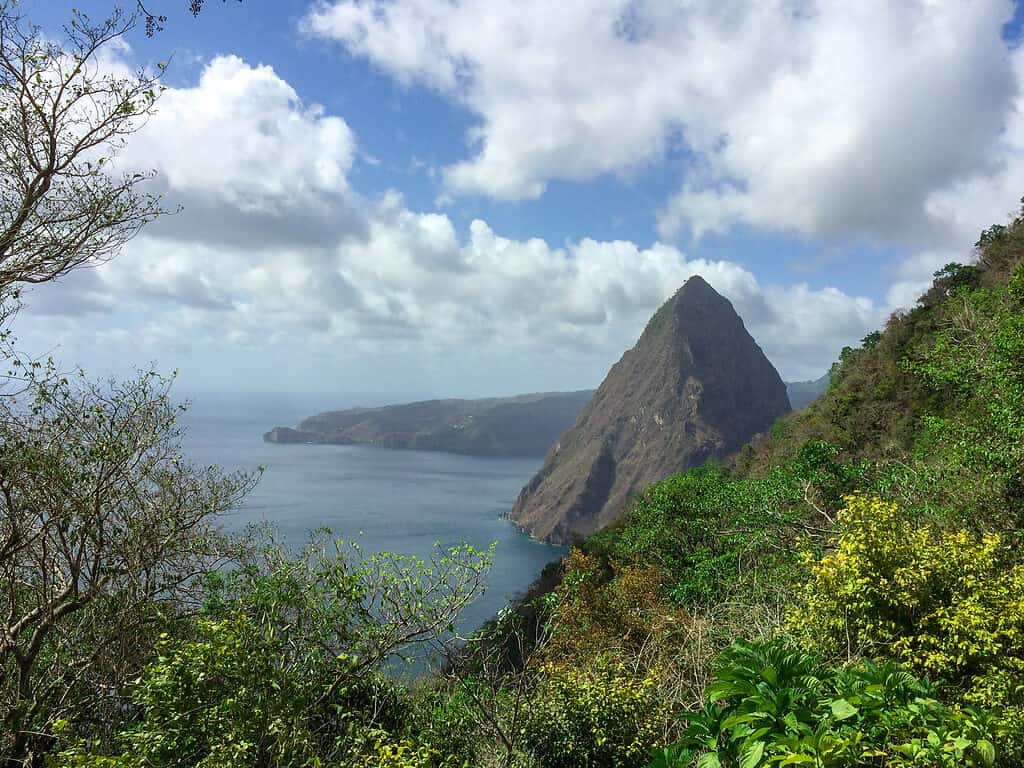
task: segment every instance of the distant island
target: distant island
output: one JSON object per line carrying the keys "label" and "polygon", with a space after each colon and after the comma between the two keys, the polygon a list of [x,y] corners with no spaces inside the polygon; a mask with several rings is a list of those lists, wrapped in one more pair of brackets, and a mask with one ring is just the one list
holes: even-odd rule
{"label": "distant island", "polygon": [[489,457],[543,457],[563,432],[573,424],[593,394],[592,390],[535,393],[499,398],[434,400],[370,408],[355,408],[321,413],[303,420],[296,428],[277,426],[263,434],[263,440],[273,443],[361,444],[385,448],[439,451]]}

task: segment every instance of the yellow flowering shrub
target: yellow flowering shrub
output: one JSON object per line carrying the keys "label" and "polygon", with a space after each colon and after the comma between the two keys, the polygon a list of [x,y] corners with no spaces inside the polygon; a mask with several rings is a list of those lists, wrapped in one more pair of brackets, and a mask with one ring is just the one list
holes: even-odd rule
{"label": "yellow flowering shrub", "polygon": [[600,657],[583,666],[547,665],[543,671],[534,705],[526,723],[526,741],[543,768],[622,768],[646,765],[649,752],[662,739],[664,723],[669,719],[658,697],[656,680],[652,677],[637,678],[625,665]]}
{"label": "yellow flowering shrub", "polygon": [[[1019,722],[1024,708],[1024,567],[1008,564],[1008,547],[999,534],[977,535],[964,530],[946,531],[934,523],[913,521],[902,515],[896,505],[877,498],[858,494],[847,497],[838,519],[840,531],[832,550],[819,560],[810,552],[803,554],[810,576],[799,593],[801,607],[788,614],[788,627],[809,647],[833,656],[887,656],[896,658],[918,672],[954,685],[968,703],[1002,709],[1004,723]],[[1020,735],[1006,733],[1007,740],[1024,744]]]}

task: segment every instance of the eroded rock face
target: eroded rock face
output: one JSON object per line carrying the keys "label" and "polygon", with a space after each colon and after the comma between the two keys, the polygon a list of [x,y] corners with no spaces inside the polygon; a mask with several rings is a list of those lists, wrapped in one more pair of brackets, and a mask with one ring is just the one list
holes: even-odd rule
{"label": "eroded rock face", "polygon": [[540,471],[521,492],[509,517],[535,538],[566,545],[612,522],[623,512],[630,497],[653,482],[716,457],[727,456],[790,410],[786,387],[729,302],[700,277],[693,277],[655,313],[636,345],[615,364],[574,425],[554,445]]}

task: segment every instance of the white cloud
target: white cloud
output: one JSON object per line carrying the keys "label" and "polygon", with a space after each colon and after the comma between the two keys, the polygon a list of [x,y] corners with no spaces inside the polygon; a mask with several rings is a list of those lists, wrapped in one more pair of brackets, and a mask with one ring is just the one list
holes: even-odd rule
{"label": "white cloud", "polygon": [[252,66],[235,56],[219,56],[208,62],[196,87],[166,90],[159,103],[157,117],[132,140],[122,157],[125,163],[143,167],[152,163],[169,190],[199,193],[246,212],[276,212],[283,201],[294,200],[296,205],[320,201],[322,197],[344,193],[347,187],[346,176],[352,164],[355,143],[351,132],[343,119],[325,114],[321,106],[303,104],[295,90],[268,65]]}
{"label": "white cloud", "polygon": [[550,179],[583,180],[665,159],[667,151],[678,144],[690,153],[680,169],[680,189],[660,214],[661,232],[723,230],[735,223],[815,235],[861,234],[904,242],[923,227],[934,229],[926,204],[934,193],[989,170],[1018,85],[1000,29],[1013,13],[1008,0],[962,2],[866,0],[862,2],[775,0],[765,3],[713,0],[683,4],[668,0],[571,0],[554,5],[543,0],[322,0],[306,17],[305,28],[369,60],[404,84],[426,84],[479,115],[468,158],[445,169],[449,192],[486,194],[501,199],[536,198]]}
{"label": "white cloud", "polygon": [[410,210],[397,192],[372,201],[362,199],[346,181],[356,144],[343,120],[303,104],[289,85],[267,67],[252,67],[233,56],[210,61],[197,87],[167,90],[159,113],[131,143],[122,160],[128,167],[157,167],[170,202],[183,201],[185,210],[137,239],[117,259],[85,274],[89,278],[59,286],[43,286],[29,296],[30,306],[48,308],[36,329],[38,338],[61,338],[71,359],[97,347],[160,358],[207,354],[218,360],[242,350],[275,369],[297,356],[393,352],[447,360],[479,356],[530,361],[541,368],[553,361],[588,372],[574,386],[597,385],[600,373],[634,342],[652,313],[691,275],[700,274],[733,302],[756,338],[787,379],[820,376],[840,348],[881,323],[885,311],[870,300],[847,295],[837,289],[762,285],[751,272],[732,262],[690,259],[674,245],[579,239],[557,248],[541,239],[508,239],[479,219],[462,232],[446,214]]}
{"label": "white cloud", "polygon": [[[1021,213],[1021,197],[1024,193],[1024,90],[1018,89],[1009,109],[1004,128],[997,140],[986,148],[987,165],[984,171],[959,179],[954,183],[934,191],[927,196],[924,208],[932,225],[928,231],[931,236],[925,244],[899,265],[895,272],[895,281],[888,291],[887,300],[891,307],[910,307],[930,283],[933,272],[949,262],[967,262],[971,253],[970,248],[983,230],[994,224],[1004,224]],[[1018,84],[1024,84],[1024,48],[1017,47],[1008,58]]]}
{"label": "white cloud", "polygon": [[251,248],[287,241],[335,238],[339,230],[352,229],[358,217],[347,208],[351,195],[347,180],[355,152],[355,139],[343,118],[327,115],[320,105],[303,103],[294,89],[267,65],[252,66],[235,56],[219,56],[208,62],[195,88],[168,88],[159,101],[157,114],[131,140],[118,160],[124,168],[156,170],[156,188],[164,194],[169,206],[183,205],[188,212],[186,217],[166,217],[153,227],[152,233],[237,243],[244,239]]}
{"label": "white cloud", "polygon": [[733,303],[764,350],[788,378],[819,376],[843,345],[854,342],[883,320],[883,309],[865,298],[851,297],[834,288],[762,286],[749,271],[727,261],[690,260],[675,247],[657,243],[646,249],[627,241],[578,241],[556,249],[540,239],[516,240],[497,235],[483,220],[474,221],[463,239],[445,215],[411,212],[393,198],[382,201],[371,213],[368,240],[342,242],[328,255],[298,249],[254,251],[142,238],[120,258],[96,270],[114,301],[158,311],[143,333],[157,347],[173,339],[258,349],[281,342],[306,347],[356,344],[380,350],[396,344],[450,352],[469,349],[526,354],[540,361],[550,358],[612,361],[635,341],[653,311],[691,275],[701,274]]}

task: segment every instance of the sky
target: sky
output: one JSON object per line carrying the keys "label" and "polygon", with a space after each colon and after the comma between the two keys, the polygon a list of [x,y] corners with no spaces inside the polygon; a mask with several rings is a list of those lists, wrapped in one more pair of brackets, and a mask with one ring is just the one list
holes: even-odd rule
{"label": "sky", "polygon": [[[596,387],[660,304],[697,273],[732,302],[786,381],[820,377],[840,351],[912,304],[935,270],[951,261],[968,261],[980,230],[1017,214],[1024,191],[1024,61],[1021,7],[1003,0],[763,0],[254,0],[214,2],[193,20],[184,0],[146,0],[150,10],[169,18],[153,39],[136,30],[103,58],[110,70],[169,63],[157,112],[122,148],[116,168],[157,172],[150,185],[176,213],[151,224],[112,261],[32,290],[14,326],[24,348],[105,378],[145,365],[178,372],[180,392],[309,394],[347,404],[445,396],[470,397]],[[113,4],[91,0],[23,0],[22,11],[56,39],[73,6],[101,19]]]}

